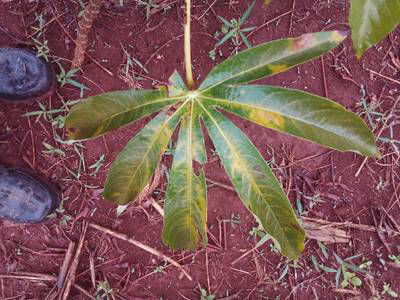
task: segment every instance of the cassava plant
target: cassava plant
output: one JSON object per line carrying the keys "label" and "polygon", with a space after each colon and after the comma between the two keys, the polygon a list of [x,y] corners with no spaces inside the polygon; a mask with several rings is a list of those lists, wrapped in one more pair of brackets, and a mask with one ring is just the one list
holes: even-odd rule
{"label": "cassava plant", "polygon": [[285,193],[261,154],[241,130],[224,114],[225,110],[257,124],[341,151],[351,151],[367,156],[380,156],[373,135],[361,118],[331,100],[297,90],[264,85],[244,85],[249,82],[279,73],[326,53],[343,41],[347,33],[335,31],[306,34],[299,37],[272,41],[241,52],[214,67],[202,83],[197,88],[192,75],[190,36],[190,0],[186,0],[186,19],[184,27],[184,40],[186,83],[176,71],[171,75],[169,87],[156,90],[133,90],[112,92],[90,97],[73,107],[66,119],[66,126],[69,139],[78,140],[94,138],[155,113],[159,112],[125,147],[113,163],[107,177],[103,197],[121,206],[134,201],[150,181],[175,130],[179,130],[164,205],[165,215],[162,240],[173,249],[193,249],[201,243],[206,245],[207,195],[205,176],[201,166],[206,163],[207,159],[202,129],[207,131],[230,179],[244,205],[253,214],[272,237],[283,254],[290,258],[297,258],[304,248],[305,233],[298,221]]}

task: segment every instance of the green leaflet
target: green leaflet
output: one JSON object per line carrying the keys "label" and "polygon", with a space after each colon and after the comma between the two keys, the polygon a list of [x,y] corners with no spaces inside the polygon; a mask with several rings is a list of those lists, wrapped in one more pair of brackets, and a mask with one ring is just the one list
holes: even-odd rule
{"label": "green leaflet", "polygon": [[302,63],[319,56],[329,51],[343,41],[347,34],[339,31],[330,31],[328,32],[322,32],[306,34],[296,38],[292,38],[277,40],[265,43],[244,51],[226,60],[214,67],[199,87],[200,91],[212,88],[221,84],[234,84],[245,83],[282,72]]}
{"label": "green leaflet", "polygon": [[182,107],[170,116],[166,112],[162,112],[151,121],[130,141],[114,161],[108,174],[103,195],[105,199],[109,200],[119,205],[124,205],[136,199],[137,197],[149,182],[151,177],[154,173],[165,150],[182,113],[185,106],[184,104]]}
{"label": "green leaflet", "polygon": [[340,151],[351,151],[368,156],[380,156],[379,152],[375,144],[374,136],[362,119],[355,114],[348,111],[340,105],[328,99],[300,91],[277,87],[254,85],[247,86],[217,87],[208,92],[200,95],[206,105],[218,106],[239,116],[260,125],[293,135]]}
{"label": "green leaflet", "polygon": [[194,249],[198,246],[200,235],[204,246],[207,244],[206,226],[207,216],[207,201],[205,177],[202,169],[198,177],[195,175],[192,164],[193,134],[192,119],[194,114],[190,113],[182,118],[179,136],[176,148],[164,205],[164,212],[165,216],[163,232],[162,236],[165,243],[173,249]]}
{"label": "green leaflet", "polygon": [[185,95],[188,91],[187,87],[184,81],[178,72],[175,70],[173,74],[171,75],[169,79],[168,94],[170,97],[174,97],[178,96]]}
{"label": "green leaflet", "polygon": [[351,4],[349,20],[352,31],[353,46],[357,57],[360,58],[366,50],[381,40],[391,32],[400,22],[400,0],[352,0]]}
{"label": "green leaflet", "polygon": [[69,140],[77,140],[91,138],[99,136],[107,132],[126,125],[148,115],[158,111],[167,106],[175,103],[182,98],[177,97],[173,98],[168,98],[166,91],[156,90],[132,90],[128,91],[119,91],[107,93],[95,96],[89,97],[73,107],[65,120]]}
{"label": "green leaflet", "polygon": [[224,166],[224,167],[234,186],[240,198],[246,207],[257,216],[265,230],[278,242],[281,250],[284,255],[292,259],[297,258],[304,249],[304,244],[305,234],[298,222],[291,206],[277,180],[257,149],[249,140],[231,121],[215,110],[202,106],[204,110],[203,115],[206,127]]}

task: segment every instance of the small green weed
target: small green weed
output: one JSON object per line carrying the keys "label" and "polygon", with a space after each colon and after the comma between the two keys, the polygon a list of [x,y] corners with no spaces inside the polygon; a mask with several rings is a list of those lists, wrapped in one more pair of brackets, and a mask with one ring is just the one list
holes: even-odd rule
{"label": "small green weed", "polygon": [[113,294],[113,290],[110,286],[107,280],[100,282],[97,287],[96,298],[96,300],[107,299],[107,300],[112,299],[114,299]]}
{"label": "small green weed", "polygon": [[64,151],[53,146],[45,142],[42,142],[42,143],[46,150],[43,150],[42,153],[45,154],[52,154],[59,155],[65,157],[66,155]]}
{"label": "small green weed", "polygon": [[164,273],[164,266],[157,266],[154,271],[156,273]]}
{"label": "small green weed", "polygon": [[105,160],[105,154],[102,154],[97,161],[93,164],[89,166],[89,169],[93,169],[93,173],[90,175],[95,176],[96,176],[98,172],[103,165]]}
{"label": "small green weed", "polygon": [[[222,45],[229,40],[231,40],[235,47],[239,46],[241,39],[248,49],[249,48],[253,47],[245,35],[245,33],[249,32],[255,29],[255,27],[249,27],[241,29],[242,27],[249,17],[252,11],[256,1],[254,1],[239,19],[232,19],[229,21],[219,15],[218,18],[222,21],[221,31],[224,35],[222,39],[218,41],[214,48],[216,48]],[[215,56],[215,49],[209,53],[210,57]]]}
{"label": "small green weed", "polygon": [[60,69],[60,73],[57,76],[57,80],[62,88],[65,84],[69,84],[79,89],[80,89],[80,97],[81,99],[84,95],[84,90],[88,90],[90,89],[83,84],[73,79],[76,75],[76,73],[80,70],[78,69],[72,69],[67,72],[65,70],[62,66],[58,61],[55,61],[58,65]]}
{"label": "small green weed", "polygon": [[212,294],[208,294],[210,293],[205,289],[200,287],[200,291],[201,295],[200,296],[200,300],[214,300],[216,296]]}
{"label": "small green weed", "polygon": [[153,0],[139,0],[138,3],[139,5],[144,6],[144,7],[146,11],[146,20],[148,20],[150,18],[152,9],[160,9],[165,11],[166,10],[170,8],[170,5],[167,4],[167,5],[155,3]]}
{"label": "small green weed", "polygon": [[55,127],[59,128],[63,128],[64,126],[64,116],[60,115],[53,117],[54,114],[58,114],[67,112],[67,108],[63,107],[59,109],[48,109],[46,105],[40,102],[38,102],[38,103],[40,110],[36,111],[32,111],[24,114],[23,117],[37,116],[36,120],[37,122],[40,117],[43,117],[45,121],[49,122]]}
{"label": "small green weed", "polygon": [[385,295],[386,294],[393,298],[397,298],[398,297],[398,293],[396,292],[392,289],[390,284],[388,283],[384,283],[383,288],[382,295]]}
{"label": "small green weed", "polygon": [[388,256],[388,258],[394,262],[394,263],[400,267],[400,255],[398,255],[396,256],[391,254],[391,255]]}
{"label": "small green weed", "polygon": [[290,261],[289,260],[285,262],[284,267],[277,281],[280,282],[285,278],[289,271],[289,267],[290,268],[296,269],[301,268],[299,264],[297,259]]}
{"label": "small green weed", "polygon": [[45,40],[42,42],[34,38],[31,39],[34,41],[35,49],[36,47],[37,52],[36,56],[38,57],[42,57],[44,59],[48,62],[49,62],[50,49],[49,49],[47,40]]}
{"label": "small green weed", "polygon": [[45,24],[46,24],[45,20],[43,16],[43,14],[39,14],[35,12],[35,21],[37,22],[37,26],[31,26],[31,27],[34,31],[33,35],[35,35],[38,37],[40,37],[42,34],[43,36],[43,29],[45,28]]}

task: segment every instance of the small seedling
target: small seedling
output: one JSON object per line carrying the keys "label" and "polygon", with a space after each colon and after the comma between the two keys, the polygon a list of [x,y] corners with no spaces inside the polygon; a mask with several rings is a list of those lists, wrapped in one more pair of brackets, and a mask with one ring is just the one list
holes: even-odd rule
{"label": "small seedling", "polygon": [[142,63],[137,59],[131,56],[128,51],[124,48],[122,44],[121,43],[121,47],[124,53],[124,58],[125,56],[126,61],[123,65],[122,63],[120,70],[119,69],[120,76],[124,81],[128,83],[131,88],[137,89],[141,89],[142,87],[139,82],[144,80],[144,77],[137,75],[136,76],[137,72],[135,70],[135,65],[142,69],[144,73],[148,74],[148,71]]}
{"label": "small seedling", "polygon": [[215,299],[215,295],[211,294],[209,294],[209,293],[206,289],[200,288],[201,295],[200,296],[200,300],[213,300]]}
{"label": "small seedling", "polygon": [[47,149],[45,150],[43,150],[42,153],[47,154],[54,154],[59,155],[65,157],[66,155],[64,151],[53,146],[45,142],[42,142],[43,146]]}
{"label": "small seedling", "polygon": [[45,26],[46,23],[44,18],[43,15],[44,14],[39,14],[35,12],[35,21],[36,21],[38,25],[37,26],[33,26],[31,27],[34,31],[33,35],[37,35],[35,36],[39,37],[43,34],[43,30]]}
{"label": "small seedling", "polygon": [[396,292],[392,289],[390,284],[385,282],[383,286],[382,296],[386,294],[393,298],[397,298],[398,297],[398,293]]}
{"label": "small seedling", "polygon": [[349,269],[355,272],[362,273],[367,273],[367,271],[362,268],[358,267],[350,262],[351,260],[356,258],[360,256],[361,255],[357,255],[342,259],[335,253],[333,253],[335,258],[337,261],[339,265],[339,267],[336,271],[335,279],[336,281],[336,288],[337,286],[338,288],[341,275],[343,275],[343,279],[340,284],[341,287],[346,287],[350,284],[356,287],[361,286],[362,282],[360,278],[356,276],[356,274],[348,271]]}
{"label": "small seedling", "polygon": [[[65,213],[64,202],[68,200],[70,198],[62,196],[60,203],[58,208],[56,208],[55,212],[49,215],[48,216],[49,219],[53,219],[57,217],[57,213],[62,215],[63,216],[62,219],[60,221],[60,225],[66,225],[68,221],[72,219],[73,218],[69,216],[65,214]],[[65,218],[64,215],[65,215],[67,216]]]}
{"label": "small seedling", "polygon": [[125,76],[128,76],[130,68],[133,68],[134,64],[135,64],[141,68],[147,75],[148,73],[148,71],[142,63],[137,59],[131,56],[128,51],[124,48],[122,44],[121,45],[121,49],[122,47],[126,60],[126,62],[124,66],[124,72]]}
{"label": "small seedling", "polygon": [[[55,119],[58,117],[54,118],[52,114],[57,114],[64,113],[67,111],[64,107],[59,109],[53,109],[51,110],[47,108],[45,104],[38,102],[38,103],[40,110],[36,111],[32,111],[24,114],[23,116],[26,117],[33,116],[37,116],[36,122],[37,121],[39,117],[43,117],[45,121],[52,123],[52,125],[56,125],[60,123]],[[60,127],[58,128],[63,128],[61,127]]]}
{"label": "small seedling", "polygon": [[138,0],[138,4],[144,6],[146,11],[146,20],[148,20],[149,19],[151,15],[151,11],[152,9],[156,9],[163,8],[162,6],[153,2],[153,0],[145,0],[147,1],[142,0]]}
{"label": "small seedling", "polygon": [[[323,271],[327,273],[335,273],[335,277],[336,287],[340,287],[345,288],[350,285],[357,287],[362,286],[362,280],[355,273],[368,273],[367,270],[371,265],[373,263],[370,261],[366,261],[362,263],[358,266],[351,263],[350,261],[356,258],[360,257],[360,255],[353,256],[343,259],[338,256],[334,251],[333,254],[339,266],[336,268],[332,268],[324,265],[318,262],[317,258],[312,254],[311,259],[315,269],[318,271]],[[325,258],[328,259],[329,255],[326,246],[320,242],[317,242]],[[354,272],[350,272],[350,270]]]}
{"label": "small seedling", "polygon": [[389,259],[393,261],[396,265],[400,267],[400,255],[394,256],[396,255],[390,254],[388,257]]}
{"label": "small seedling", "polygon": [[66,214],[63,214],[60,220],[60,225],[65,227],[66,226],[68,225],[68,221],[69,223],[73,218],[70,216]]}
{"label": "small seedling", "polygon": [[164,271],[164,266],[157,266],[154,271],[156,273],[163,273]]}
{"label": "small seedling", "polygon": [[343,280],[340,285],[343,288],[345,288],[351,285],[355,287],[360,287],[362,284],[362,282],[360,278],[356,276],[356,274],[352,272],[346,271],[344,267],[343,274]]}
{"label": "small seedling", "polygon": [[93,164],[89,166],[89,169],[93,169],[93,173],[91,174],[92,176],[96,176],[96,175],[100,169],[103,165],[105,160],[105,154],[102,154],[97,161]]}
{"label": "small seedling", "polygon": [[291,268],[295,269],[300,268],[300,267],[297,260],[292,260],[294,261],[286,261],[284,265],[284,267],[277,281],[280,282],[285,278],[289,271],[289,268]]}
{"label": "small seedling", "polygon": [[90,89],[83,84],[71,78],[76,77],[76,73],[80,70],[78,69],[72,69],[67,72],[65,70],[62,66],[57,60],[56,62],[60,68],[60,72],[57,76],[57,80],[62,88],[65,84],[69,84],[79,89],[80,89],[80,96],[82,99],[84,92],[84,90],[88,90]]}
{"label": "small seedling", "polygon": [[[232,40],[235,47],[239,46],[241,39],[248,49],[249,48],[253,47],[245,35],[245,33],[249,32],[255,29],[255,27],[251,27],[243,28],[242,27],[249,17],[256,2],[255,0],[248,8],[239,20],[233,19],[229,21],[222,17],[218,16],[222,23],[221,31],[224,35],[222,39],[216,44],[215,48],[216,48],[224,44],[227,40]],[[211,50],[214,51],[216,50]]]}
{"label": "small seedling", "polygon": [[318,241],[317,242],[317,243],[319,247],[320,248],[322,253],[326,260],[327,259],[329,258],[328,250],[325,244],[322,243],[324,242]]}
{"label": "small seedling", "polygon": [[34,42],[37,52],[36,56],[38,57],[42,57],[44,59],[48,62],[49,62],[49,58],[50,50],[48,46],[48,42],[49,41],[45,40],[42,42],[34,38],[31,39],[34,41]]}
{"label": "small seedling", "polygon": [[110,286],[107,280],[100,282],[97,287],[96,296],[96,300],[107,299],[107,300],[112,299],[114,299],[113,294],[113,290]]}

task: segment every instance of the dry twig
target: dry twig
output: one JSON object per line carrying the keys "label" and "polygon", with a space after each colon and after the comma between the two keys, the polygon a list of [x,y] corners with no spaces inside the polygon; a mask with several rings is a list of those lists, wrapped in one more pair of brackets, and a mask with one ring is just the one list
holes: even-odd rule
{"label": "dry twig", "polygon": [[62,265],[60,271],[57,281],[57,287],[60,289],[62,289],[64,285],[65,277],[67,273],[70,262],[72,257],[73,251],[75,247],[75,243],[74,242],[70,242]]}
{"label": "dry twig", "polygon": [[[17,279],[33,281],[45,281],[54,282],[58,280],[57,277],[51,275],[45,274],[26,272],[12,272],[10,273],[4,274],[0,274],[0,278]],[[87,298],[87,299],[91,299],[95,300],[95,299],[90,293],[80,286],[76,284],[71,285],[84,294]]]}
{"label": "dry twig", "polygon": [[63,292],[60,295],[59,299],[66,300],[68,299],[69,294],[71,287],[74,284],[76,272],[79,262],[80,255],[82,250],[86,235],[87,228],[88,226],[87,222],[84,222],[82,232],[75,255],[67,275],[66,281]]}
{"label": "dry twig", "polygon": [[118,233],[109,229],[93,223],[89,223],[89,226],[93,228],[103,232],[111,235],[112,236],[125,241],[142,249],[168,262],[176,267],[181,270],[184,275],[190,280],[192,281],[192,277],[187,273],[181,265],[174,260],[157,250],[146,245],[134,239],[127,236],[127,235],[120,233]]}
{"label": "dry twig", "polygon": [[80,67],[84,61],[85,53],[86,49],[88,45],[88,35],[94,21],[100,11],[101,5],[102,7],[103,0],[90,0],[85,9],[82,18],[78,24],[78,31],[76,41],[76,45],[75,50],[74,57],[72,61],[71,68],[75,69]]}
{"label": "dry twig", "polygon": [[302,220],[306,233],[307,238],[317,240],[326,243],[348,243],[351,237],[346,231],[339,229],[334,226],[331,226],[324,221],[316,219],[310,219],[312,218],[305,219],[303,218]]}

